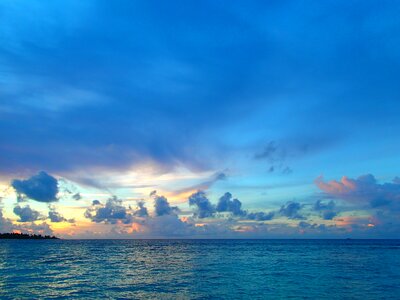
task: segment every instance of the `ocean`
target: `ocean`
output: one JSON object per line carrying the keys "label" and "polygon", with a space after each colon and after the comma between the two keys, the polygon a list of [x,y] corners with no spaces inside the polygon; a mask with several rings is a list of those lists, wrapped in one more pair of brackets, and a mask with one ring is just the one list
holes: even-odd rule
{"label": "ocean", "polygon": [[400,240],[0,240],[0,299],[268,299],[400,299]]}

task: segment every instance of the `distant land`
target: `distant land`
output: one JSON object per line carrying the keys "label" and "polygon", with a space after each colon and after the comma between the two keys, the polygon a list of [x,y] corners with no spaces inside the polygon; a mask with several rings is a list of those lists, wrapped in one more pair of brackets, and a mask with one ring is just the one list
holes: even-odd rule
{"label": "distant land", "polygon": [[45,235],[45,236],[34,234],[15,233],[0,233],[0,239],[31,239],[35,240],[50,239],[58,239],[57,237],[53,236]]}

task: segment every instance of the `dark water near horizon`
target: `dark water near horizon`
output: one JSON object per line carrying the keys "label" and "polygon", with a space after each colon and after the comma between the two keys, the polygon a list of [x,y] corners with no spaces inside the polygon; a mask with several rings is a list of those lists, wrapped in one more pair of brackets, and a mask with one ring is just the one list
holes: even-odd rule
{"label": "dark water near horizon", "polygon": [[39,240],[0,240],[0,299],[211,299],[400,299],[400,240]]}

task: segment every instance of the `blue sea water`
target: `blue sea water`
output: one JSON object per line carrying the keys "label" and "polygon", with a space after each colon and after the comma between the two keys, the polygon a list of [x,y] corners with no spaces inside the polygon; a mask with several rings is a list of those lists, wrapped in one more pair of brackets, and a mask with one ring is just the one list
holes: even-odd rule
{"label": "blue sea water", "polygon": [[0,240],[0,299],[214,299],[400,299],[400,240]]}

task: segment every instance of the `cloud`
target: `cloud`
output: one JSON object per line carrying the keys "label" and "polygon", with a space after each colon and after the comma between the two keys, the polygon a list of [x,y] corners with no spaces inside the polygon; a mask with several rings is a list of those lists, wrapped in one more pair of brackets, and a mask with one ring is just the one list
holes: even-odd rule
{"label": "cloud", "polygon": [[301,221],[298,223],[298,227],[303,228],[309,228],[314,226],[316,224],[311,224],[307,222],[303,221]]}
{"label": "cloud", "polygon": [[15,207],[14,206],[13,212],[18,216],[20,217],[19,222],[33,222],[38,220],[41,219],[41,216],[39,212],[33,209],[31,209],[29,205],[28,205],[24,207],[20,207],[19,205]]}
{"label": "cloud", "polygon": [[172,214],[166,214],[162,215],[158,215],[152,218],[149,218],[145,224],[148,231],[147,233],[154,236],[168,237],[179,236],[189,236],[195,232],[191,229],[193,226],[189,224],[182,222],[176,215]]}
{"label": "cloud", "polygon": [[338,138],[334,136],[321,136],[317,134],[313,134],[312,136],[303,136],[289,137],[278,142],[276,141],[269,141],[260,152],[255,152],[254,159],[266,161],[269,165],[268,172],[271,173],[279,171],[282,174],[288,175],[293,172],[292,168],[288,164],[294,159],[302,158],[307,155],[317,152],[333,144]]}
{"label": "cloud", "polygon": [[286,167],[282,170],[282,174],[286,174],[287,175],[292,173],[293,171],[290,167]]}
{"label": "cloud", "polygon": [[348,215],[342,210],[340,217],[337,217],[337,210],[331,201],[322,205],[318,201],[314,207],[320,209],[322,219],[334,219],[335,223],[342,229],[355,234],[363,233],[378,236],[393,236],[400,228],[399,218],[400,206],[400,184],[397,177],[391,182],[379,183],[377,179],[371,174],[365,174],[354,179],[344,176],[339,180],[324,181],[322,176],[318,177],[314,182],[323,193],[318,197],[329,198],[333,198],[343,202],[349,210],[364,210],[368,215]]}
{"label": "cloud", "polygon": [[327,203],[322,202],[322,200],[317,200],[313,207],[313,210],[320,212],[321,216],[324,220],[332,220],[337,214],[336,210],[335,212],[334,210],[336,205],[334,201],[332,200]]}
{"label": "cloud", "polygon": [[83,177],[78,175],[70,174],[68,174],[68,178],[73,181],[80,184],[85,186],[92,187],[96,188],[100,190],[109,191],[109,187],[104,184],[103,182],[98,179],[91,177],[86,177],[88,176]]}
{"label": "cloud", "polygon": [[275,212],[271,211],[273,212],[264,213],[266,212],[257,212],[247,213],[247,218],[251,220],[262,221],[272,220],[274,218],[275,214]]}
{"label": "cloud", "polygon": [[222,172],[218,172],[214,174],[207,180],[198,184],[174,191],[173,194],[176,196],[182,196],[188,193],[195,191],[205,191],[212,187],[216,182],[225,180],[228,178],[227,177],[226,173]]}
{"label": "cloud", "polygon": [[8,219],[3,216],[3,211],[1,207],[0,208],[0,231],[1,233],[12,232],[13,228],[13,224],[12,224],[11,220]]}
{"label": "cloud", "polygon": [[148,215],[148,211],[146,207],[145,208],[144,203],[143,201],[139,201],[137,204],[137,206],[138,206],[136,211],[134,212],[134,216],[141,217],[147,217]]}
{"label": "cloud", "polygon": [[290,219],[304,219],[304,217],[303,216],[299,214],[299,212],[302,208],[303,207],[300,203],[296,202],[290,202],[285,205],[282,205],[279,211],[280,214]]}
{"label": "cloud", "polygon": [[191,223],[184,222],[177,216],[178,208],[171,206],[166,197],[157,195],[155,192],[150,194],[154,199],[154,208],[155,210],[153,215],[149,215],[148,211],[143,201],[138,201],[136,210],[132,210],[131,208],[127,208],[122,205],[122,200],[116,200],[115,197],[108,200],[106,205],[96,204],[87,210],[85,216],[98,223],[102,222],[114,225],[112,232],[120,237],[124,237],[128,238],[133,235],[137,237],[165,237],[188,236],[193,232],[194,225]]}
{"label": "cloud", "polygon": [[[189,196],[189,201],[192,206],[195,206],[194,217],[183,216],[179,217],[177,207],[171,206],[166,197],[158,195],[154,192],[150,194],[154,200],[154,214],[149,215],[143,201],[139,201],[136,210],[124,206],[123,201],[113,197],[104,205],[98,201],[94,202],[92,206],[87,209],[85,216],[94,222],[99,223],[114,224],[112,231],[119,236],[127,238],[133,234],[137,237],[197,237],[201,236],[208,237],[221,237],[223,233],[233,237],[244,230],[244,228],[257,226],[253,223],[247,226],[244,223],[241,229],[237,226],[237,219],[227,218],[217,218],[215,206],[211,204],[203,191],[199,191]],[[229,212],[234,216],[239,217],[241,222],[252,221],[265,221],[273,218],[274,212],[267,213],[261,212],[256,212],[248,214],[241,207],[240,201],[236,199],[232,199],[231,193],[225,193],[220,202],[221,212]],[[199,223],[199,220],[208,217],[207,223],[203,222]]]}
{"label": "cloud", "polygon": [[315,180],[315,184],[326,194],[326,196],[344,200],[350,203],[365,206],[372,208],[388,207],[389,206],[393,209],[399,209],[400,201],[400,184],[395,180],[391,183],[387,183],[379,184],[374,176],[370,174],[366,174],[354,179],[345,176],[339,181],[334,180],[326,182],[324,181],[322,175]]}
{"label": "cloud", "polygon": [[49,208],[48,217],[49,218],[51,222],[55,223],[64,222],[74,223],[75,222],[74,219],[68,219],[64,218],[59,212],[58,213],[54,207]]}
{"label": "cloud", "polygon": [[2,208],[0,208],[0,232],[4,233],[17,232],[26,233],[33,234],[31,233],[46,235],[53,235],[53,232],[47,223],[37,224],[33,223],[29,223],[15,224],[9,219],[4,217]]}
{"label": "cloud", "polygon": [[335,202],[332,200],[327,203],[323,203],[322,200],[317,200],[313,207],[314,210],[319,211],[327,210],[331,210],[335,208]]}
{"label": "cloud", "polygon": [[117,222],[121,222],[127,224],[131,223],[133,219],[133,214],[128,211],[126,207],[122,205],[122,201],[115,196],[109,199],[108,199],[105,205],[102,205],[95,200],[94,199],[92,207],[89,207],[85,212],[85,217],[90,219],[94,222],[98,223],[103,222],[107,223],[116,224]]}
{"label": "cloud", "polygon": [[[112,212],[108,211],[108,218],[101,209],[107,206],[97,202],[89,209],[92,219],[97,219],[97,223],[113,224],[110,237],[128,238],[133,237],[149,238],[176,237],[190,237],[195,238],[204,237],[283,237],[298,237],[298,234],[303,234],[309,237],[347,237],[349,233],[356,237],[366,237],[370,234],[381,235],[389,237],[396,235],[396,228],[399,228],[398,217],[387,212],[377,213],[373,216],[365,216],[358,218],[343,216],[334,220],[334,225],[325,225],[317,222],[313,223],[302,221],[296,226],[291,226],[287,224],[271,222],[267,224],[263,222],[273,219],[277,215],[285,216],[291,219],[306,219],[300,212],[306,206],[296,202],[289,202],[277,211],[263,212],[246,212],[240,208],[241,214],[235,218],[225,218],[224,214],[213,213],[210,218],[205,219],[199,218],[200,210],[210,212],[209,208],[205,210],[203,205],[207,203],[204,193],[195,193],[192,198],[195,207],[194,216],[187,216],[187,212],[182,212],[183,216],[179,216],[174,208],[170,206],[166,198],[153,193],[155,209],[155,213],[150,215],[142,212],[140,208],[145,208],[143,202],[139,202],[136,210],[124,207],[122,199],[112,205],[119,207]],[[336,204],[330,201],[326,202],[318,201],[311,208],[320,214],[322,218],[331,219],[336,212]],[[224,196],[232,201],[232,197],[225,194]],[[157,209],[162,211],[157,213]],[[99,215],[104,215],[100,219]]]}
{"label": "cloud", "polygon": [[53,202],[58,201],[57,194],[59,192],[57,179],[43,171],[42,171],[37,174],[29,178],[24,180],[14,179],[11,184],[15,190],[18,196],[25,196],[30,199],[35,200],[39,202]]}
{"label": "cloud", "polygon": [[[123,201],[114,196],[108,200],[104,205],[98,200],[92,200],[92,206],[87,208],[85,212],[85,217],[90,219],[94,222],[99,223],[103,222],[104,223],[116,224],[120,223],[125,224],[131,224],[137,222],[143,224],[145,218],[147,221],[151,219],[143,201],[138,201],[136,210],[123,205]],[[167,199],[163,196],[159,196],[154,193],[152,193],[154,200],[155,217],[170,215],[177,217],[178,208],[170,205]]]}
{"label": "cloud", "polygon": [[325,210],[327,211],[322,211],[322,215],[321,215],[324,220],[331,220],[335,217],[337,216],[337,212],[329,210]]}
{"label": "cloud", "polygon": [[216,211],[219,212],[230,212],[235,216],[243,216],[247,213],[241,209],[242,203],[237,199],[232,199],[232,194],[228,192],[221,197],[220,197],[216,207]]}
{"label": "cloud", "polygon": [[278,154],[278,148],[275,141],[270,141],[264,148],[261,152],[257,153],[256,153],[254,157],[257,159],[267,159],[271,161],[271,162],[275,162],[277,160],[281,160],[285,158],[285,152],[281,150]]}
{"label": "cloud", "polygon": [[74,194],[73,193],[72,197],[74,200],[78,200],[82,199],[82,197],[80,193],[79,192]]}
{"label": "cloud", "polygon": [[216,210],[214,206],[210,203],[209,199],[206,196],[205,192],[201,191],[192,194],[189,198],[189,205],[192,206],[196,206],[196,209],[195,216],[199,218],[203,218],[212,217]]}
{"label": "cloud", "polygon": [[287,160],[288,154],[288,150],[283,147],[284,146],[279,145],[274,141],[269,141],[262,151],[255,154],[254,158],[258,160],[265,160],[269,163],[269,167],[268,172],[272,173],[276,171],[276,170],[280,170],[283,174],[291,174],[291,169],[287,166],[285,164]]}
{"label": "cloud", "polygon": [[171,207],[167,199],[163,196],[154,195],[154,204],[155,212],[156,216],[161,216],[166,215],[175,214],[180,210],[176,207]]}
{"label": "cloud", "polygon": [[315,230],[324,231],[328,228],[327,227],[325,224],[318,224],[314,223],[312,224],[304,221],[300,221],[298,225],[299,228],[302,229],[311,229]]}
{"label": "cloud", "polygon": [[114,196],[109,198],[104,205],[98,200],[93,200],[91,207],[87,208],[84,214],[85,217],[97,223],[102,223],[118,224],[116,223],[130,224],[141,221],[138,218],[148,217],[148,212],[145,206],[143,201],[138,201],[136,211],[130,207],[123,206],[123,201]]}
{"label": "cloud", "polygon": [[200,218],[215,217],[215,212],[230,212],[234,216],[238,216],[244,219],[254,220],[259,221],[265,221],[273,219],[275,212],[271,212],[267,213],[263,212],[253,212],[249,213],[241,208],[242,206],[241,202],[237,199],[232,199],[232,195],[228,192],[223,195],[219,200],[216,206],[212,204],[206,196],[205,191],[199,191],[194,193],[188,198],[190,206],[195,206],[196,208],[194,215],[195,217]]}

